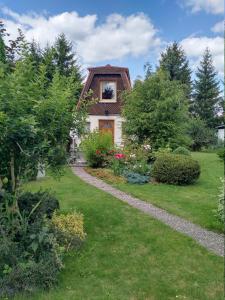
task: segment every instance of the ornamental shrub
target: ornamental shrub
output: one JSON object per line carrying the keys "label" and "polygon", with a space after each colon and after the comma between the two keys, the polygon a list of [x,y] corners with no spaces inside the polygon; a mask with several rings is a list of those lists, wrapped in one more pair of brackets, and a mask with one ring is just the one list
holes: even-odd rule
{"label": "ornamental shrub", "polygon": [[200,167],[199,163],[188,156],[183,155],[169,154],[170,153],[158,156],[153,166],[152,171],[152,175],[158,182],[181,185],[190,184],[194,182],[199,178],[200,174]]}
{"label": "ornamental shrub", "polygon": [[52,227],[56,237],[60,245],[65,247],[67,251],[72,248],[76,248],[80,246],[80,245],[84,240],[86,236],[84,229],[83,215],[79,213],[74,212],[65,215],[63,214],[57,215],[55,212],[51,221]]}
{"label": "ornamental shrub", "polygon": [[83,215],[76,213],[65,215],[57,215],[54,213],[58,207],[58,200],[47,192],[25,193],[17,197],[3,191],[0,195],[0,298],[11,297],[20,292],[33,292],[40,289],[44,289],[52,287],[57,281],[58,274],[63,267],[62,259],[66,250],[80,246],[85,237],[83,226]]}
{"label": "ornamental shrub", "polygon": [[180,147],[176,148],[173,152],[175,154],[187,155],[190,156],[190,151],[184,147]]}
{"label": "ornamental shrub", "polygon": [[126,179],[128,183],[135,184],[143,184],[149,182],[150,177],[145,175],[141,175],[141,174],[130,171],[124,171],[124,173],[123,174]]}
{"label": "ornamental shrub", "polygon": [[0,222],[0,229],[1,233],[0,238],[0,298],[12,296],[19,292],[33,292],[38,289],[43,288],[48,288],[54,285],[57,281],[57,275],[63,266],[62,261],[62,255],[63,253],[48,225],[43,219],[36,221],[33,223],[27,223],[25,217],[24,219],[21,213],[16,232],[15,227],[12,232],[6,227],[4,223]]}
{"label": "ornamental shrub", "polygon": [[83,152],[89,166],[95,168],[105,167],[107,164],[110,156],[113,155],[112,147],[113,147],[112,137],[111,134],[107,133],[101,133],[96,130],[96,131],[89,133],[86,137],[82,142],[81,144],[81,148]]}

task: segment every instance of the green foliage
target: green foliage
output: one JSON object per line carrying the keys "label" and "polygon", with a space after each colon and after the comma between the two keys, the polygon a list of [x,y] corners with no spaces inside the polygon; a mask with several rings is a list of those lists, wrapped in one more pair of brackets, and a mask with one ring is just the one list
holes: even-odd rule
{"label": "green foliage", "polygon": [[184,143],[185,134],[184,133],[184,124],[187,117],[187,106],[183,90],[178,81],[170,81],[166,74],[160,71],[151,76],[143,82],[138,82],[131,92],[126,93],[124,96],[124,105],[123,114],[126,119],[124,126],[125,133],[131,136],[135,136],[140,144],[146,139],[149,139],[151,147],[156,150],[160,147],[164,147],[169,144],[173,148]]}
{"label": "green foliage", "polygon": [[79,213],[74,212],[72,213],[58,215],[54,213],[53,217],[51,221],[51,224],[54,234],[56,237],[59,244],[66,248],[66,251],[79,248],[86,236],[84,229],[83,215]]}
{"label": "green foliage", "polygon": [[199,151],[204,147],[206,148],[216,143],[216,139],[215,130],[213,130],[207,127],[204,121],[199,118],[191,118],[188,124],[187,129],[187,133],[190,137],[192,142],[191,143],[191,147],[193,151]]}
{"label": "green foliage", "polygon": [[189,150],[184,147],[180,147],[176,148],[173,152],[175,154],[187,155],[190,156],[191,155]]}
{"label": "green foliage", "polygon": [[167,47],[164,53],[161,54],[160,64],[160,68],[168,73],[169,77],[170,80],[174,80],[178,81],[182,84],[188,98],[190,98],[191,92],[191,70],[189,66],[189,63],[183,49],[182,48],[177,42],[173,42],[173,44]]}
{"label": "green foliage", "polygon": [[222,108],[221,105],[223,101],[220,94],[219,80],[217,78],[217,73],[213,65],[212,56],[208,48],[207,48],[200,63],[200,66],[197,71],[196,75],[196,79],[194,83],[194,87],[193,102],[191,108],[194,115],[199,117],[206,123],[207,127],[214,129],[218,124],[218,111],[221,111]]}
{"label": "green foliage", "polygon": [[96,130],[88,134],[81,144],[81,148],[87,161],[89,166],[92,167],[97,168],[102,167],[106,165],[108,161],[108,156],[113,146],[111,134],[103,133],[101,133]]}
{"label": "green foliage", "polygon": [[122,175],[123,172],[126,165],[125,155],[122,153],[115,153],[115,155],[111,158],[110,162],[110,166],[114,174],[114,175],[118,176]]}
{"label": "green foliage", "polygon": [[28,216],[31,212],[34,207],[40,202],[35,212],[35,215],[31,217],[32,221],[34,221],[34,217],[36,219],[41,218],[44,216],[48,217],[46,218],[51,218],[54,212],[54,211],[59,209],[59,203],[58,201],[53,195],[46,191],[41,191],[34,193],[28,192],[22,193],[22,194],[18,196],[18,206],[20,211],[23,211],[24,215]]}
{"label": "green foliage", "polygon": [[124,171],[123,175],[126,179],[128,183],[135,184],[143,184],[149,182],[150,177],[146,175],[142,175],[139,173],[134,172],[130,171]]}
{"label": "green foliage", "polygon": [[224,147],[222,148],[221,148],[217,150],[217,154],[221,160],[225,161],[225,147]]}
{"label": "green foliage", "polygon": [[153,164],[152,175],[158,182],[173,184],[182,185],[190,184],[194,182],[199,178],[200,174],[200,167],[199,163],[188,156],[183,155],[167,154],[159,156]]}
{"label": "green foliage", "polygon": [[[51,286],[57,281],[56,279],[60,269],[62,268],[62,252],[44,216],[44,207],[47,203],[42,193],[33,194],[27,193],[17,198],[6,193],[1,197],[0,208],[0,293],[0,297],[12,296],[18,292],[31,292],[41,288],[47,288]],[[29,198],[32,203],[27,202]],[[43,200],[43,205],[41,204]]]}
{"label": "green foliage", "polygon": [[35,168],[37,169],[39,164],[52,168],[56,173],[63,166],[66,160],[66,146],[68,141],[69,131],[78,129],[83,115],[82,110],[79,111],[79,115],[74,113],[75,108],[73,104],[75,86],[70,78],[61,77],[57,71],[48,89],[45,89],[45,67],[41,66],[39,71],[37,72],[27,56],[22,60],[17,62],[15,68],[14,72],[8,73],[1,69],[0,74],[0,129],[1,133],[0,138],[0,154],[1,158],[0,165],[0,178],[8,177],[10,181],[12,192],[16,189],[21,180],[29,178]]}
{"label": "green foliage", "polygon": [[225,206],[224,191],[224,179],[222,180],[221,178],[221,183],[222,183],[221,185],[220,192],[218,196],[218,203],[217,214],[218,218],[223,225],[224,225],[225,217],[224,204]]}

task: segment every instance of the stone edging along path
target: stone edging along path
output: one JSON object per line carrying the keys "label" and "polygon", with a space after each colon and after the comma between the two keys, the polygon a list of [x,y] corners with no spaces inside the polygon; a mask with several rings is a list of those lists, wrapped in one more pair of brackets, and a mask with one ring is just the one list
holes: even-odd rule
{"label": "stone edging along path", "polygon": [[220,256],[224,256],[224,238],[223,234],[219,234],[205,229],[186,220],[180,217],[171,214],[166,211],[155,206],[149,203],[143,201],[137,198],[131,196],[117,189],[97,178],[89,174],[81,167],[73,167],[72,169],[75,175],[79,177],[84,181],[102,190],[123,201],[158,220],[164,223],[173,229],[177,231],[187,235],[195,240],[200,244],[209,250]]}

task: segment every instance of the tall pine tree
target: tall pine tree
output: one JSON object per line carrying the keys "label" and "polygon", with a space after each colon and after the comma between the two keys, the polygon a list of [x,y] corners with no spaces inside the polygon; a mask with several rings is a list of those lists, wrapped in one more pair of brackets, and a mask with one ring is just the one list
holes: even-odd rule
{"label": "tall pine tree", "polygon": [[218,124],[218,111],[221,110],[221,99],[220,92],[219,81],[217,77],[217,73],[213,65],[212,56],[209,49],[207,48],[204,53],[201,61],[196,73],[196,78],[194,82],[194,86],[193,101],[191,108],[194,115],[200,117],[206,123],[209,128],[215,128]]}
{"label": "tall pine tree", "polygon": [[189,66],[189,63],[186,56],[184,51],[180,45],[176,42],[173,42],[173,44],[167,47],[167,49],[161,55],[160,64],[160,68],[167,72],[170,80],[177,80],[184,85],[187,97],[190,99],[191,95],[191,84],[192,86],[191,77],[191,70]]}

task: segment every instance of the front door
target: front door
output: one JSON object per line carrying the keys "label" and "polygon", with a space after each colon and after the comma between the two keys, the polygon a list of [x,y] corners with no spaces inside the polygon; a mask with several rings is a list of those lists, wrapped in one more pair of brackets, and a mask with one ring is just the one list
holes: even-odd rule
{"label": "front door", "polygon": [[112,135],[113,143],[114,141],[114,120],[99,120],[99,131],[102,132],[110,133]]}

